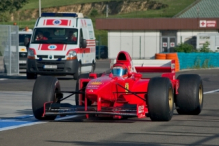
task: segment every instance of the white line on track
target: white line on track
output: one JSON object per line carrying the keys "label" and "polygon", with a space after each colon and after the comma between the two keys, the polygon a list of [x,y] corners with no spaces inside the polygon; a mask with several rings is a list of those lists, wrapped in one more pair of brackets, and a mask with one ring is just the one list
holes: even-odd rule
{"label": "white line on track", "polygon": [[219,89],[215,90],[209,91],[203,93],[203,94],[207,94],[214,93],[219,91]]}
{"label": "white line on track", "polygon": [[[22,127],[30,126],[38,124],[48,123],[46,121],[44,122],[33,120],[35,121],[29,121],[30,123],[23,124],[19,125],[13,126],[3,127],[5,128],[0,128],[0,131],[2,131],[14,129]],[[20,121],[16,121],[19,119],[29,118],[33,118],[33,115],[27,115],[29,116],[16,117],[18,118],[14,117],[16,118],[9,120],[11,119],[8,119],[4,120],[0,119],[0,122],[17,122],[19,124],[19,122],[23,122],[26,120]],[[80,115],[72,115],[74,116],[69,116],[57,118],[56,117],[55,121],[59,121],[69,119],[78,117]],[[26,121],[28,122],[28,120]]]}
{"label": "white line on track", "polygon": [[29,123],[16,126],[11,126],[3,128],[0,128],[0,131],[2,131],[14,129],[22,127],[35,125],[38,124],[47,123],[45,122],[32,122],[34,123]]}
{"label": "white line on track", "polygon": [[0,78],[0,80],[8,80],[5,78]]}
{"label": "white line on track", "polygon": [[57,118],[56,117],[55,121],[59,121],[73,118],[79,117],[79,115],[72,115],[74,116],[69,116]]}

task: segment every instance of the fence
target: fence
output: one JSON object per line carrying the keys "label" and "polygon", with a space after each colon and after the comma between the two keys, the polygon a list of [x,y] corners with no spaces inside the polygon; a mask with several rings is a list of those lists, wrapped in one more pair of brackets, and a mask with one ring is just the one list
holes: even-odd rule
{"label": "fence", "polygon": [[0,25],[0,62],[0,66],[1,72],[3,72],[8,75],[15,75],[19,74],[19,52],[18,48],[19,44],[18,26],[10,25]]}

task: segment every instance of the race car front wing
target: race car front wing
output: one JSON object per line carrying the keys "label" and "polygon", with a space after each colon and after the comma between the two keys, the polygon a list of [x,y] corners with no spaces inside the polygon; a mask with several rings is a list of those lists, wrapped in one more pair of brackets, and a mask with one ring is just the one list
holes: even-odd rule
{"label": "race car front wing", "polygon": [[126,104],[122,106],[118,107],[102,107],[101,110],[97,110],[97,106],[87,106],[86,110],[85,107],[86,106],[80,106],[72,105],[68,103],[58,103],[48,102],[44,104],[44,111],[43,118],[44,116],[59,115],[66,115],[85,114],[94,114],[101,115],[99,114],[106,115],[114,115],[134,117],[145,117],[145,107],[142,105],[130,104]]}

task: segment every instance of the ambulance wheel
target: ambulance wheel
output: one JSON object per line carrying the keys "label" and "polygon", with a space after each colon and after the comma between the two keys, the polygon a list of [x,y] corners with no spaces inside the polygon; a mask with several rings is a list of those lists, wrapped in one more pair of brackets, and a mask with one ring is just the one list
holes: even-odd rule
{"label": "ambulance wheel", "polygon": [[92,65],[91,72],[92,74],[95,70],[95,63],[93,62]]}
{"label": "ambulance wheel", "polygon": [[179,86],[178,93],[176,96],[176,101],[175,101],[177,109],[178,114],[179,114],[198,115],[201,111],[203,106],[203,88],[202,81],[199,75],[195,74],[187,74],[183,75],[179,75],[177,79],[179,80]]}
{"label": "ambulance wheel", "polygon": [[77,80],[78,80],[81,74],[81,63],[79,63],[78,66],[78,68],[75,74],[74,75],[74,79]]}
{"label": "ambulance wheel", "polygon": [[29,79],[36,79],[37,78],[37,74],[32,73],[28,73],[27,71],[26,76],[26,78]]}
{"label": "ambulance wheel", "polygon": [[173,114],[174,106],[174,97],[172,85],[169,79],[168,78],[160,77],[157,77],[150,79],[148,86],[148,92],[146,100],[148,105],[148,110],[150,119],[153,121],[167,121],[171,120]]}
{"label": "ambulance wheel", "polygon": [[44,103],[46,102],[50,102],[50,101],[54,102],[58,102],[58,99],[56,94],[54,94],[58,91],[60,91],[60,85],[58,79],[54,77],[48,76],[40,76],[35,82],[32,95],[32,110],[34,115],[36,119],[41,120],[54,120],[56,117],[56,115],[52,116],[48,116],[42,117],[44,112]]}

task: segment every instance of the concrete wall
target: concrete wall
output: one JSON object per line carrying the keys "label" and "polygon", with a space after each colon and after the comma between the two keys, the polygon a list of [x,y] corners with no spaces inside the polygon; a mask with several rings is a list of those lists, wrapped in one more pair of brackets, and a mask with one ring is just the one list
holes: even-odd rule
{"label": "concrete wall", "polygon": [[210,33],[214,34],[219,32],[216,30],[211,30],[213,31],[209,30],[205,31],[207,30],[200,31],[192,30],[185,31],[187,30],[179,30],[177,33],[177,44],[183,43],[188,42],[186,43],[194,44],[194,47],[197,48],[197,42],[196,38],[197,40],[197,35],[200,33],[204,33],[208,34]]}
{"label": "concrete wall", "polygon": [[119,51],[123,50],[129,52],[132,58],[137,59],[147,59],[154,58],[155,53],[159,53],[160,43],[160,32],[158,31],[108,31],[108,58],[112,59],[116,58]]}
{"label": "concrete wall", "polygon": [[[161,35],[160,31],[144,31],[146,30],[138,31],[114,31],[110,30],[112,31],[108,31],[108,58],[112,59],[116,58],[119,51],[124,50],[130,53],[131,57],[134,59],[153,59],[155,54],[156,53],[160,53],[161,51]],[[197,37],[198,33],[214,34],[218,34],[218,30],[210,30],[206,31],[206,30],[201,31],[191,30],[185,31],[187,30],[179,30],[177,33],[177,44],[183,43],[187,42],[193,44],[196,49]]]}

